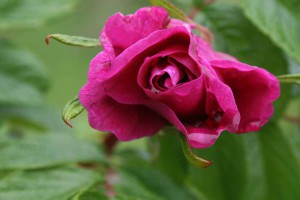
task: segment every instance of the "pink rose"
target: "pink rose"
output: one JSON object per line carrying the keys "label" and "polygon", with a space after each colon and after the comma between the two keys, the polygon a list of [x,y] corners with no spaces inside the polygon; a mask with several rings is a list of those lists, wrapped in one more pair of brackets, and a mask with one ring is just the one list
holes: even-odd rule
{"label": "pink rose", "polygon": [[79,96],[80,101],[86,109],[88,113],[90,125],[97,130],[113,132],[119,140],[126,141],[155,134],[169,122],[186,136],[191,146],[197,148],[206,148],[213,144],[224,129],[234,133],[242,133],[259,130],[269,119],[273,112],[272,102],[277,99],[280,93],[279,82],[275,77],[264,69],[247,65],[228,55],[213,51],[210,45],[191,31],[192,27],[188,24],[179,20],[171,19],[166,11],[159,7],[147,7],[138,10],[135,14],[124,16],[119,12],[108,19],[100,37],[104,50],[97,55],[91,62],[86,85],[81,90]]}

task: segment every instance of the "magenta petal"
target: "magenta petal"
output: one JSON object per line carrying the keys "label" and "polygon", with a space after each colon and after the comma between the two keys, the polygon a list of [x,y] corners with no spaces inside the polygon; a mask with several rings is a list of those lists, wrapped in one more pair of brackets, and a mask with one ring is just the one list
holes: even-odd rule
{"label": "magenta petal", "polygon": [[[192,59],[191,58],[187,53],[188,52],[183,52],[185,53],[175,53],[169,56],[173,59],[182,65],[189,70],[187,70],[185,71],[190,72],[192,73],[187,74],[191,77],[194,76],[199,77],[201,75],[201,71],[200,67],[197,66],[196,62]],[[173,63],[172,62],[171,59],[169,62]]]}
{"label": "magenta petal", "polygon": [[189,134],[188,134],[187,138],[190,145],[195,148],[206,148],[212,146],[215,142],[223,130],[222,129],[216,130],[212,130],[200,128],[191,128],[187,130]]}
{"label": "magenta petal", "polygon": [[101,86],[106,92],[108,94],[121,103],[130,104],[138,104],[145,99],[145,95],[142,88],[137,83],[138,72],[145,59],[148,55],[153,55],[153,53],[160,52],[161,49],[165,49],[168,44],[180,39],[183,46],[187,43],[188,34],[186,29],[182,27],[177,27],[175,28],[157,31],[149,36],[145,39],[140,41],[128,48],[121,54],[112,61],[109,70],[102,71],[106,73],[101,75],[103,78],[101,82],[103,82]]}
{"label": "magenta petal", "polygon": [[94,128],[101,131],[109,131],[115,134],[121,140],[129,140],[154,134],[164,125],[165,121],[161,116],[142,104],[146,97],[142,89],[137,83],[137,76],[139,68],[148,54],[152,55],[153,53],[165,48],[169,42],[178,41],[179,37],[184,44],[188,37],[186,29],[182,27],[175,28],[157,31],[146,38],[148,39],[141,40],[125,50],[123,53],[116,57],[109,51],[105,51],[98,54],[92,61],[90,67],[88,81],[86,85],[81,90],[79,96],[80,101],[84,106],[88,112],[90,125]]}
{"label": "magenta petal", "polygon": [[169,16],[166,10],[162,8],[158,7],[146,7],[140,9],[136,11],[136,13],[132,15],[128,15],[124,16],[122,13],[118,13],[110,17],[106,23],[105,28],[102,33],[101,37],[110,39],[108,40],[101,40],[102,44],[106,45],[107,42],[110,42],[114,49],[116,55],[120,54],[124,50],[138,41],[144,38],[150,34],[165,27],[169,21]]}
{"label": "magenta petal", "polygon": [[221,132],[224,129],[211,130],[204,128],[191,127],[183,124],[173,110],[166,105],[162,103],[149,100],[148,100],[143,103],[158,113],[162,116],[177,128],[181,133],[185,134],[190,145],[195,148],[206,148],[214,144],[214,143],[219,136]]}
{"label": "magenta petal", "polygon": [[80,101],[84,106],[88,112],[89,122],[92,127],[98,130],[111,132],[116,135],[119,140],[126,141],[146,136],[149,136],[154,134],[165,125],[165,121],[162,117],[151,110],[145,106],[141,105],[128,105],[119,103],[112,98],[103,94],[99,88],[102,85],[88,83],[80,90],[79,97]]}
{"label": "magenta petal", "polygon": [[258,131],[269,119],[273,113],[273,109],[272,102],[278,98],[280,93],[280,88],[279,83],[276,77],[262,68],[253,67],[236,61],[222,60],[211,61],[211,64],[217,72],[220,78],[230,87],[234,94],[235,100],[241,115],[241,120],[237,131],[230,131],[240,133],[254,131]]}
{"label": "magenta petal", "polygon": [[[205,94],[203,86],[203,80],[200,78],[189,82],[176,87],[167,91],[159,93],[155,93],[148,89],[145,89],[145,92],[149,98],[163,103],[169,106],[173,110],[174,110],[178,117],[185,118],[189,117],[192,118],[201,116],[204,110],[204,106]],[[189,106],[183,106],[187,104]]]}

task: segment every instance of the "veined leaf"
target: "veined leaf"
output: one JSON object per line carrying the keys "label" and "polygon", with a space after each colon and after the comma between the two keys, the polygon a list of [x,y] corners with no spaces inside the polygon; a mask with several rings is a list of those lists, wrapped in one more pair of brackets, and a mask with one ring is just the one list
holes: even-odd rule
{"label": "veined leaf", "polygon": [[[163,148],[164,152],[159,159],[155,161],[155,165],[151,167],[151,163],[148,152],[137,150],[139,151],[133,151],[123,150],[114,155],[114,159],[118,160],[120,164],[116,173],[118,178],[114,184],[117,195],[121,197],[136,197],[137,199],[154,200],[195,200],[197,199],[192,192],[190,192],[189,188],[185,186],[186,181],[189,171],[181,170],[177,172],[186,174],[175,175],[175,170],[170,169],[172,166],[176,169],[180,168],[173,165],[178,164],[184,166],[177,159],[178,157],[182,157],[183,161],[186,161],[181,151],[180,142],[177,133],[164,138],[166,139],[174,136],[174,139],[178,140],[178,149],[173,148],[177,145],[172,144]],[[165,158],[167,160],[160,165],[157,163]],[[169,168],[172,172],[166,174],[167,166],[169,166]],[[167,161],[172,159],[176,160],[168,165]],[[182,155],[176,155],[178,151]],[[167,150],[169,146],[172,149]],[[182,176],[184,176],[184,180],[182,180]]]}
{"label": "veined leaf", "polygon": [[215,145],[209,149],[201,150],[201,153],[213,159],[215,163],[212,167],[205,169],[201,169],[192,167],[190,176],[191,182],[191,187],[195,187],[200,194],[208,199],[225,199],[259,200],[272,199],[277,200],[286,199],[291,200],[300,198],[300,193],[298,189],[300,185],[299,181],[300,175],[299,169],[300,165],[298,155],[287,139],[288,135],[284,135],[275,123],[270,123],[258,133],[250,133],[242,135],[236,135],[227,133],[223,133]]}
{"label": "veined leaf", "polygon": [[37,135],[30,135],[26,134],[13,137],[13,135],[0,136],[0,170],[18,170],[42,168],[74,163],[83,162],[91,162],[95,163],[100,162],[105,162],[105,157],[98,149],[95,145],[78,139],[70,134],[63,133],[59,134],[49,134]]}
{"label": "veined leaf", "polygon": [[140,169],[136,165],[135,168],[126,169],[121,171],[120,175],[120,179],[114,185],[117,193],[120,197],[125,196],[133,197],[137,197],[138,199],[153,200],[196,200],[195,196],[188,191],[184,186],[175,183],[164,174],[156,170],[151,169],[147,168]]}
{"label": "veined leaf", "polygon": [[46,43],[49,44],[51,38],[52,38],[64,44],[70,45],[71,46],[88,47],[100,47],[101,45],[101,43],[99,39],[89,38],[78,36],[74,36],[59,34],[51,34],[46,37]]}
{"label": "veined leaf", "polygon": [[87,189],[97,182],[103,181],[103,178],[95,172],[88,170],[82,169],[78,167],[66,167],[60,168],[47,169],[35,171],[20,171],[14,172],[6,176],[0,180],[0,199],[7,200],[66,200],[70,197],[75,195],[75,194]]}
{"label": "veined leaf", "polygon": [[242,0],[241,3],[242,7],[246,14],[249,19],[257,26],[267,35],[279,46],[285,50],[288,54],[299,62],[300,62],[300,36],[300,16],[299,12],[300,4],[300,0],[270,0],[266,1],[256,0]]}
{"label": "veined leaf", "polygon": [[150,0],[150,3],[154,6],[158,6],[162,7],[166,9],[170,15],[172,17],[180,19],[184,21],[189,21],[189,18],[178,8],[169,1],[167,0]]}
{"label": "veined leaf", "polygon": [[[236,6],[232,4],[226,4],[221,2],[219,3],[215,3],[203,10],[197,19],[203,24],[207,26],[214,33],[215,39],[214,46],[216,50],[233,55],[241,61],[251,65],[267,69],[267,70],[275,75],[288,74],[288,63],[282,51],[272,43],[272,41],[258,30],[243,14],[241,10]],[[279,118],[284,110],[287,102],[290,98],[290,89],[288,85],[282,85],[280,98],[275,103],[275,118]]]}
{"label": "veined leaf", "polygon": [[14,47],[6,41],[0,40],[0,81],[0,105],[36,105],[41,103],[42,97],[42,93],[47,87],[48,83],[45,72],[42,65],[33,55],[28,52],[18,49]]}
{"label": "veined leaf", "polygon": [[55,111],[56,110],[52,108],[45,105],[39,106],[11,106],[5,105],[7,106],[0,106],[0,121],[5,120],[9,122],[14,125],[19,125],[27,127],[35,128],[39,130],[64,131],[66,128],[65,124],[60,120],[60,113]]}
{"label": "veined leaf", "polygon": [[0,92],[1,90],[0,97],[0,104],[5,105],[34,105],[41,104],[42,100],[42,96],[39,91],[38,91],[34,88],[31,86],[18,81],[13,77],[9,77],[5,76],[0,72]]}

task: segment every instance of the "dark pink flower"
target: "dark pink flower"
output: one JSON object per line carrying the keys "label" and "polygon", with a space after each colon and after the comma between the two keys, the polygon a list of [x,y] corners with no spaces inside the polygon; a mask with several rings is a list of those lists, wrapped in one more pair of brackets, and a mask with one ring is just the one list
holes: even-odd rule
{"label": "dark pink flower", "polygon": [[279,97],[280,91],[278,80],[271,74],[264,69],[243,64],[231,56],[213,51],[210,45],[193,33],[190,25],[179,20],[170,19],[168,14],[163,8],[155,7],[146,7],[138,10],[135,14],[124,16],[120,12],[109,18],[100,36],[104,50],[97,55],[91,62],[86,85],[80,90],[79,99],[88,112],[90,125],[97,130],[113,132],[119,140],[126,141],[154,134],[168,123],[173,125],[186,136],[191,146],[198,148],[205,148],[211,146],[224,129],[234,133],[241,133],[259,130],[269,119],[273,112],[272,102]]}

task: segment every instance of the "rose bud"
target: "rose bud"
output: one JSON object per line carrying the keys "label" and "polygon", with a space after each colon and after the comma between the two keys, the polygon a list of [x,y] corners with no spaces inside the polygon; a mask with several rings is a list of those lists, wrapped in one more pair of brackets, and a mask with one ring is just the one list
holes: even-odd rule
{"label": "rose bud", "polygon": [[225,54],[216,52],[203,39],[192,32],[193,26],[182,21],[170,18],[166,10],[159,7],[148,7],[139,9],[135,14],[124,16],[119,12],[108,19],[101,33],[100,38],[104,50],[91,61],[87,82],[81,90],[78,98],[88,112],[89,122],[92,127],[98,130],[112,132],[120,141],[127,141],[155,134],[167,124],[172,124],[186,137],[190,145],[195,148],[205,148],[211,146],[216,140],[224,129],[233,133],[241,133],[257,131],[269,120],[273,112],[272,102],[278,98],[280,93],[279,83],[275,76],[263,69],[242,63],[233,57]]}

